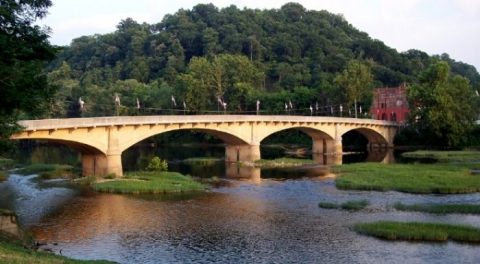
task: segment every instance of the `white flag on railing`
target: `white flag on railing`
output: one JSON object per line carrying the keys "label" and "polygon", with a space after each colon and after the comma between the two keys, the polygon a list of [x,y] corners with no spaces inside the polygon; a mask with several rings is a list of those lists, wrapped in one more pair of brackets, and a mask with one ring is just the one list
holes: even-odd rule
{"label": "white flag on railing", "polygon": [[121,106],[121,103],[119,95],[116,93],[115,96],[115,103],[119,106]]}
{"label": "white flag on railing", "polygon": [[172,94],[171,99],[172,103],[175,108],[177,106],[176,101],[173,95]]}
{"label": "white flag on railing", "polygon": [[81,111],[82,110],[84,109],[84,105],[85,103],[82,99],[82,97],[79,97],[78,103],[79,103]]}

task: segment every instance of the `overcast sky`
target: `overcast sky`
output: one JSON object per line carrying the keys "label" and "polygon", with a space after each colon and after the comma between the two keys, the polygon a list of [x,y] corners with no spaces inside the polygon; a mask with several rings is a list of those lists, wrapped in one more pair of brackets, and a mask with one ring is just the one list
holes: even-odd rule
{"label": "overcast sky", "polygon": [[[474,65],[480,71],[480,0],[296,0],[308,9],[319,10],[325,10],[337,14],[343,14],[348,21],[359,30],[367,32],[372,38],[381,40],[389,46],[401,52],[412,48],[425,51],[430,54],[448,53],[452,58]],[[165,14],[174,14],[179,8],[190,9],[198,3],[212,3],[218,7],[225,7],[233,4],[240,8],[244,7],[266,9],[279,8],[285,3],[293,1],[271,0],[247,0],[231,1],[227,0],[205,1],[175,0],[171,1],[155,0],[53,0],[53,5],[49,10],[49,15],[39,23],[49,26],[52,30],[51,43],[58,45],[68,45],[73,39],[83,35],[112,32],[121,19],[130,17],[139,22],[155,23],[160,21]]]}

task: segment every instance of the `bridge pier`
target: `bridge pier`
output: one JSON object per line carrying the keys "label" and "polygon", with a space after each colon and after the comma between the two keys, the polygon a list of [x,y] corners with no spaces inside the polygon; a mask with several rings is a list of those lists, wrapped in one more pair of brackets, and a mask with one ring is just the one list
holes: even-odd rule
{"label": "bridge pier", "polygon": [[103,176],[107,174],[107,160],[105,155],[101,154],[82,154],[82,176]]}
{"label": "bridge pier", "polygon": [[313,141],[312,152],[315,154],[319,153],[332,154],[340,155],[343,153],[342,146],[342,141],[340,140],[319,139],[313,139]]}
{"label": "bridge pier", "polygon": [[82,176],[93,176],[100,177],[105,176],[109,174],[114,174],[117,176],[123,176],[123,170],[121,160],[121,155],[109,155],[105,156],[104,154],[82,154]]}
{"label": "bridge pier", "polygon": [[123,176],[123,169],[122,165],[121,154],[110,154],[106,156],[107,160],[107,175],[109,174],[113,174],[117,177],[119,177]]}
{"label": "bridge pier", "polygon": [[238,161],[247,162],[252,162],[260,159],[261,158],[260,153],[260,146],[258,145],[250,145],[244,144],[246,145],[226,145],[225,150],[225,160],[228,162],[240,162]]}

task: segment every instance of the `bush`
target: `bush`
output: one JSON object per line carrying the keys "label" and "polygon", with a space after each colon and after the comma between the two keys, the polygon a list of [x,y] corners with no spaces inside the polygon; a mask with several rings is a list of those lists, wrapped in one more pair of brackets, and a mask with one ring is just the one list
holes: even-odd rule
{"label": "bush", "polygon": [[166,160],[163,160],[156,156],[152,158],[148,165],[146,169],[149,171],[167,171],[168,169],[168,164]]}

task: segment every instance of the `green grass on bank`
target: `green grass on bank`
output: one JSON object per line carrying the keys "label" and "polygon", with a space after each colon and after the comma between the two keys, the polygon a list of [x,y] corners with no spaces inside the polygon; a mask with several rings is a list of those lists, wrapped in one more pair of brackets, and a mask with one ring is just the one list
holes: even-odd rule
{"label": "green grass on bank", "polygon": [[480,229],[468,226],[444,224],[430,223],[409,222],[405,223],[401,222],[385,221],[377,221],[379,222],[367,223],[362,223],[354,225],[354,230],[358,233],[388,240],[424,241],[437,242],[444,242],[450,240],[459,242],[480,243]]}
{"label": "green grass on bank", "polygon": [[338,189],[355,190],[363,190],[386,191],[392,190],[401,192],[425,194],[425,193],[446,194],[451,194],[472,193],[480,191],[480,176],[471,174],[469,165],[441,164],[390,164],[368,163],[357,163],[355,164],[348,164],[335,167],[335,172],[339,175],[336,180],[336,185]]}
{"label": "green grass on bank", "polygon": [[361,210],[365,208],[370,204],[368,200],[352,200],[339,204],[331,202],[321,202],[317,205],[321,208],[328,209],[341,209],[351,211],[357,211]]}
{"label": "green grass on bank", "polygon": [[286,158],[277,158],[279,159],[267,160],[263,159],[255,161],[255,164],[254,162],[255,167],[265,168],[286,167],[291,167],[305,165],[310,164],[314,164],[314,161],[310,159],[306,159]]}
{"label": "green grass on bank", "polygon": [[51,164],[47,164],[39,163],[37,164],[32,164],[24,167],[18,170],[17,173],[25,175],[35,174],[39,174],[42,179],[54,179],[59,178],[72,177],[73,173],[73,166],[67,165]]}
{"label": "green grass on bank", "polygon": [[408,152],[402,153],[402,156],[408,158],[427,158],[434,159],[440,162],[480,162],[480,151],[427,151],[423,150],[421,151]]}
{"label": "green grass on bank", "polygon": [[0,233],[0,263],[17,264],[24,264],[28,263],[41,264],[71,264],[79,264],[83,263],[86,264],[95,263],[99,264],[108,263],[115,263],[113,262],[95,260],[97,261],[77,260],[72,259],[65,257],[56,255],[51,253],[41,252],[30,249],[25,248],[20,242],[15,242],[11,241],[4,237]]}
{"label": "green grass on bank", "polygon": [[414,204],[408,205],[400,203],[395,203],[394,208],[398,210],[405,211],[423,212],[437,214],[448,214],[452,213],[463,214],[480,214],[480,205],[474,204]]}
{"label": "green grass on bank", "polygon": [[191,176],[186,176],[176,172],[133,172],[122,178],[101,182],[93,183],[93,187],[96,191],[113,193],[148,194],[195,191],[202,191],[206,189],[206,186],[196,181]]}
{"label": "green grass on bank", "polygon": [[208,157],[196,157],[192,158],[188,158],[183,160],[182,162],[187,164],[198,165],[205,165],[203,166],[213,165],[219,162],[222,162],[223,160],[222,158]]}

